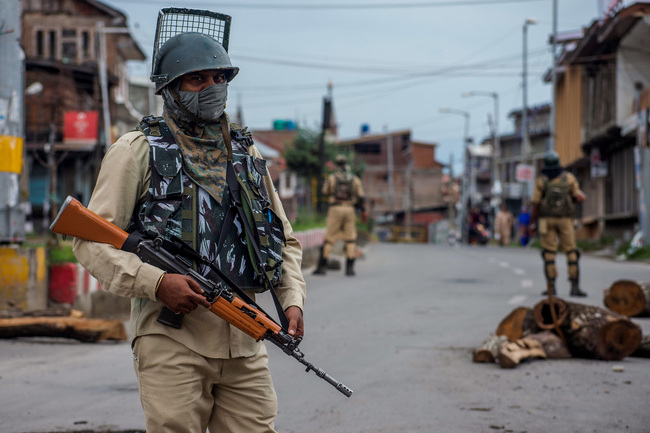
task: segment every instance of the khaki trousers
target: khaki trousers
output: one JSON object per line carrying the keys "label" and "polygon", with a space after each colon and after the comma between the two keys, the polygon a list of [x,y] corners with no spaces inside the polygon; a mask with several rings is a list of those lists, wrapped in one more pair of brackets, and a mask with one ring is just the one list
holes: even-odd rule
{"label": "khaki trousers", "polygon": [[326,227],[326,232],[324,242],[323,257],[328,258],[334,244],[338,239],[342,239],[345,243],[345,251],[347,259],[352,259],[356,257],[356,240],[357,236],[356,225],[356,217],[355,208],[350,205],[330,205],[327,216]]}
{"label": "khaki trousers", "polygon": [[246,432],[273,433],[275,416],[277,412],[277,400],[268,365],[268,357],[264,348],[255,356],[247,358],[219,359],[206,358],[186,348],[177,342],[163,335],[146,335],[136,339],[133,346],[134,366],[139,383],[141,402],[145,413],[147,433],[205,433],[207,428],[211,433],[237,433]]}
{"label": "khaki trousers", "polygon": [[539,231],[542,248],[553,252],[558,252],[557,246],[559,241],[561,250],[565,253],[572,250],[576,249],[574,229],[572,218],[561,218],[545,217],[540,219],[539,224]]}

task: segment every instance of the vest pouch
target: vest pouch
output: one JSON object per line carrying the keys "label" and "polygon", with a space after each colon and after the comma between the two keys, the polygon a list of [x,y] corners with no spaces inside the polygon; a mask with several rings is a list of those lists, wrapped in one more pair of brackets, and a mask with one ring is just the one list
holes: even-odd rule
{"label": "vest pouch", "polygon": [[180,199],[183,189],[180,173],[182,166],[182,158],[179,150],[171,152],[167,149],[152,146],[150,147],[152,166],[150,192],[154,199]]}

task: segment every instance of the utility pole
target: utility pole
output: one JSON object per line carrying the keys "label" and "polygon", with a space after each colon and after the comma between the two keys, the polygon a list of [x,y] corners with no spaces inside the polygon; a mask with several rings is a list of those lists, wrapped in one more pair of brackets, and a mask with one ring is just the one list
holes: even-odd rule
{"label": "utility pole", "polygon": [[393,150],[392,136],[389,132],[387,126],[384,126],[385,131],[387,143],[387,150],[386,148],[387,156],[388,185],[389,187],[389,204],[391,217],[394,217],[394,213],[395,209],[394,204],[395,200],[394,181],[394,173]]}
{"label": "utility pole", "polygon": [[[527,96],[528,91],[527,86],[527,40],[528,26],[537,23],[537,20],[528,18],[524,21],[523,28],[523,51],[522,55],[523,61],[522,83],[523,91],[523,98],[521,134],[521,164],[528,164],[530,145],[529,140],[528,107]],[[522,204],[525,204],[528,196],[529,183],[524,181],[522,191]]]}
{"label": "utility pole", "polygon": [[24,164],[24,70],[24,53],[20,47],[21,31],[21,2],[18,0],[0,1],[0,209],[4,212],[0,212],[0,242],[22,242],[25,238],[25,217],[21,202],[20,175],[24,176],[23,170]]}
{"label": "utility pole", "polygon": [[641,234],[642,232],[643,245],[650,245],[650,214],[647,209],[650,204],[650,173],[650,149],[647,142],[648,130],[648,109],[643,113],[640,107],[640,101],[643,88],[641,83],[636,83],[635,88],[635,101],[637,117],[637,144],[634,150],[635,162],[635,178],[637,183],[639,206],[639,219]]}
{"label": "utility pole", "polygon": [[464,159],[463,157],[464,168],[463,166],[461,193],[461,206],[460,210],[461,216],[459,227],[462,237],[462,242],[466,244],[468,243],[468,237],[467,222],[468,212],[467,207],[468,185],[469,155],[469,150],[468,148],[470,139],[469,138],[470,112],[448,108],[440,108],[438,112],[445,113],[451,113],[461,115],[464,117],[463,149]]}
{"label": "utility pole", "polygon": [[102,101],[103,127],[104,131],[105,149],[106,152],[112,143],[111,124],[108,83],[107,60],[106,34],[118,34],[116,33],[130,34],[128,28],[124,27],[105,27],[103,22],[99,21],[96,26],[96,31],[99,42],[99,49],[98,68]]}
{"label": "utility pole", "polygon": [[555,117],[556,113],[556,107],[557,99],[556,101],[557,78],[557,58],[556,54],[557,50],[557,0],[553,0],[553,13],[552,36],[552,67],[551,71],[552,77],[552,100],[549,123],[550,132],[547,151],[555,151],[556,125]]}
{"label": "utility pole", "polygon": [[323,205],[322,183],[323,181],[323,168],[325,164],[325,139],[326,131],[332,126],[330,125],[331,115],[332,83],[328,83],[328,91],[327,95],[323,97],[323,113],[321,133],[319,139],[319,149],[318,147],[319,158],[318,181],[316,182],[317,192],[317,210],[319,214],[324,212]]}

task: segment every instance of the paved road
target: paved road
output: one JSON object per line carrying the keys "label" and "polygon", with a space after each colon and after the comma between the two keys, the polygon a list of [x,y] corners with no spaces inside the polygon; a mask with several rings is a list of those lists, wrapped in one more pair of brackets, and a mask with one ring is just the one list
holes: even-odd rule
{"label": "paved road", "polygon": [[[539,300],[543,284],[538,250],[373,244],[368,247],[366,258],[358,261],[356,277],[350,278],[335,270],[320,278],[306,273],[309,289],[305,316],[308,331],[302,348],[308,359],[356,391],[349,399],[270,345],[271,366],[279,399],[277,431],[287,433],[490,432],[650,432],[650,415],[646,407],[650,400],[649,359],[627,358],[619,363],[577,359],[527,362],[512,370],[471,362],[471,353],[510,311],[519,305],[532,306]],[[0,341],[0,431],[8,433],[78,431],[109,431],[144,430],[128,343],[104,343],[92,345],[53,339]],[[649,280],[650,266],[582,257],[583,288],[590,296],[576,301],[602,306],[602,290],[617,279]],[[569,290],[563,256],[559,256],[559,295],[565,298]],[[650,319],[634,319],[649,334]],[[615,372],[613,366],[624,366],[624,372]]]}

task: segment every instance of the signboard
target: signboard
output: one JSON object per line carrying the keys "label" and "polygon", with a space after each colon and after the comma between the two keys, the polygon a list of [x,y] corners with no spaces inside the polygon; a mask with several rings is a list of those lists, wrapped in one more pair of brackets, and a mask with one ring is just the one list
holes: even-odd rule
{"label": "signboard", "polygon": [[515,177],[517,181],[522,182],[533,182],[535,179],[535,168],[533,165],[521,164],[516,165],[516,172]]}
{"label": "signboard", "polygon": [[602,159],[599,149],[595,148],[592,148],[590,159],[591,178],[593,179],[607,177],[608,175],[608,165],[607,161]]}
{"label": "signboard", "polygon": [[99,115],[98,111],[69,111],[64,113],[64,130],[63,143],[67,145],[71,145],[80,149],[86,149],[94,147],[98,141],[98,121]]}

